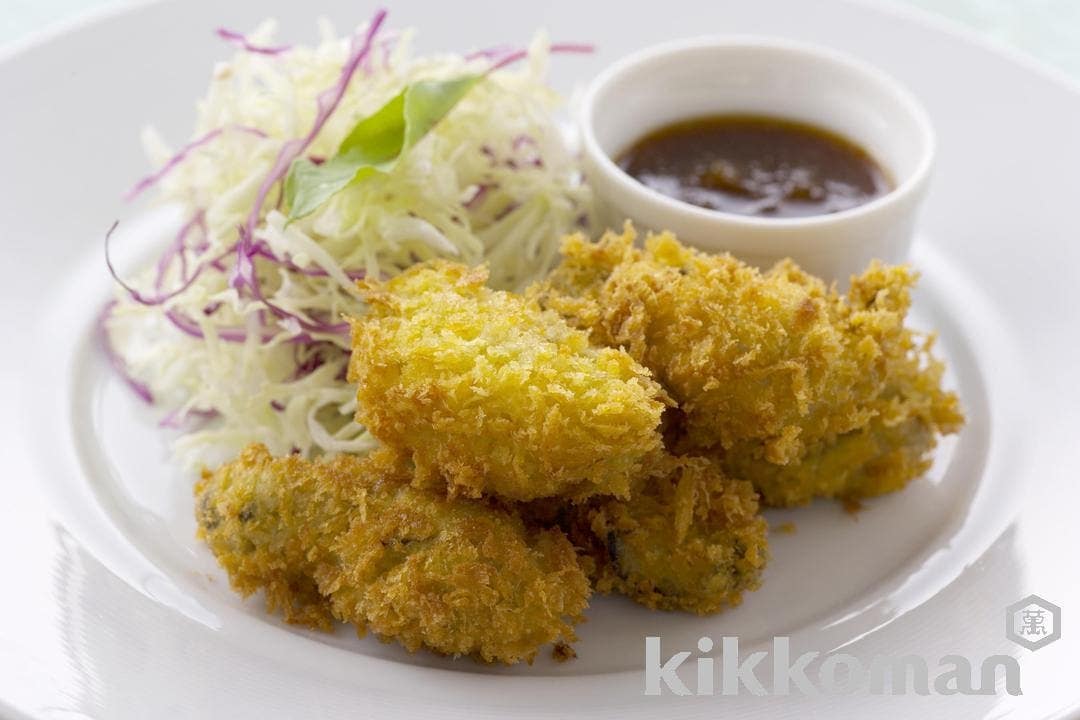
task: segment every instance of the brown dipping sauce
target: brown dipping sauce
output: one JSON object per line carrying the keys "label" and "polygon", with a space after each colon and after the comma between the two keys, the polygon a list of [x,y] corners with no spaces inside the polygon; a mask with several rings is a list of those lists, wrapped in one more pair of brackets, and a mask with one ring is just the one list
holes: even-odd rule
{"label": "brown dipping sauce", "polygon": [[672,198],[708,209],[730,213],[774,218],[801,217],[834,213],[861,205],[889,192],[893,185],[883,170],[866,151],[841,136],[805,123],[761,116],[725,115],[700,118],[672,124],[646,135],[619,156],[617,163],[623,170],[648,187]]}

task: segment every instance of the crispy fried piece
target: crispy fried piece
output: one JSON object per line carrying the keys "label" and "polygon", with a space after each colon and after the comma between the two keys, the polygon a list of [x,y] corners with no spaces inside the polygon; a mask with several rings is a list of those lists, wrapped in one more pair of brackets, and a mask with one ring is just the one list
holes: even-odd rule
{"label": "crispy fried piece", "polygon": [[875,417],[866,428],[841,435],[830,442],[820,442],[806,452],[800,461],[781,466],[763,460],[743,446],[729,453],[723,462],[729,471],[739,477],[752,478],[755,486],[773,506],[789,506],[803,504],[811,497],[830,497],[849,502],[900,490],[912,479],[923,475],[932,465],[931,452],[936,445],[936,438],[929,425],[918,417],[912,417],[896,425],[888,425]]}
{"label": "crispy fried piece", "polygon": [[[569,507],[560,519],[567,524],[571,539],[592,558],[591,573],[597,591],[621,593],[653,609],[684,610],[706,615],[740,603],[743,592],[760,587],[760,576],[768,558],[767,526],[759,511],[757,495],[750,483],[728,478],[713,460],[663,455],[657,461],[651,475],[636,483],[630,500],[596,500],[587,506]],[[545,517],[541,510],[534,518]]]}
{"label": "crispy fried piece", "polygon": [[385,444],[411,454],[420,485],[451,483],[451,492],[473,497],[487,493],[515,501],[558,495],[578,499],[598,493],[626,496],[631,478],[640,474],[643,458],[662,444],[658,428],[665,397],[648,372],[621,350],[591,347],[586,333],[570,328],[561,318],[516,295],[485,287],[486,271],[441,261],[414,267],[382,285],[366,285],[370,314],[353,321],[353,348],[349,378],[359,386],[357,419]]}
{"label": "crispy fried piece", "polygon": [[446,655],[469,655],[486,662],[530,661],[541,645],[575,640],[573,629],[587,603],[589,584],[566,537],[558,530],[527,530],[518,517],[476,501],[451,499],[413,486],[410,465],[385,448],[362,459],[345,455],[326,462],[311,462],[295,456],[274,459],[262,445],[245,448],[237,459],[204,476],[196,489],[199,532],[228,573],[233,587],[244,596],[263,589],[270,611],[281,610],[288,621],[328,630],[333,619],[354,623],[362,636],[368,628],[385,640],[396,639],[412,652],[422,646]]}
{"label": "crispy fried piece", "polygon": [[[915,276],[908,268],[872,264],[844,297],[786,260],[763,274],[728,255],[711,256],[682,246],[668,233],[647,237],[644,251],[634,248],[635,231],[628,225],[623,234],[608,233],[596,244],[574,235],[563,243],[564,260],[547,281],[530,292],[545,307],[556,310],[600,344],[623,348],[652,371],[677,402],[681,413],[664,430],[678,452],[715,454],[731,474],[752,481],[769,505],[796,505],[815,497],[864,497],[897,489],[926,469],[937,434],[957,432],[963,421],[956,395],[941,389],[942,364],[930,354],[931,339],[924,340],[903,325]],[[846,464],[858,454],[858,466]]]}

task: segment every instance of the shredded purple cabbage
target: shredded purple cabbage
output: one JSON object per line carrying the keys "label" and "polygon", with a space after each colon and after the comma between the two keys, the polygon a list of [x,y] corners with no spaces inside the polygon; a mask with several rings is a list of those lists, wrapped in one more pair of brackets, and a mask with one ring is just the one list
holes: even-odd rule
{"label": "shredded purple cabbage", "polygon": [[[397,45],[401,35],[396,31],[388,31],[378,45],[381,51],[381,61],[384,70],[390,68],[390,58],[393,51]],[[371,71],[370,66],[370,55],[369,60],[366,64],[365,69],[369,75]]]}
{"label": "shredded purple cabbage", "polygon": [[216,417],[220,414],[215,410],[190,409],[185,411],[180,408],[175,408],[159,421],[159,427],[175,429],[181,428],[186,420],[190,417],[194,416],[204,420],[209,420]]}
{"label": "shredded purple cabbage", "polygon": [[[205,336],[198,324],[182,313],[174,309],[170,309],[164,313],[166,318],[180,331],[194,338],[202,340]],[[225,327],[216,329],[216,336],[226,342],[244,343],[247,339],[247,332],[244,328],[234,327]],[[263,338],[268,342],[273,336]]]}
{"label": "shredded purple cabbage", "polygon": [[[158,260],[154,288],[157,292],[161,292],[162,287],[174,260],[179,260],[181,266],[179,275],[182,279],[188,277],[187,238],[193,230],[198,230],[202,236],[201,246],[209,247],[206,237],[207,229],[204,210],[200,209],[180,228],[173,242]],[[108,252],[106,248],[106,255],[108,258]]]}
{"label": "shredded purple cabbage", "polygon": [[[110,240],[119,223],[115,221],[105,235],[105,259],[108,270],[113,278],[129,295],[137,303],[148,306],[158,306],[186,291],[206,270],[222,268],[220,261],[234,252],[236,247],[231,247],[215,257],[201,262],[189,276],[182,275],[180,285],[169,292],[162,291],[161,286],[172,261],[178,257],[184,257],[184,240],[201,216],[198,212],[194,218],[181,227],[174,242],[159,261],[154,287],[156,294],[146,295],[130,285],[119,276],[112,262],[110,251]],[[181,272],[186,274],[186,258]]]}
{"label": "shredded purple cabbage", "polygon": [[239,228],[239,240],[236,250],[236,262],[229,284],[240,293],[247,287],[253,296],[280,318],[295,323],[298,327],[310,332],[344,334],[348,332],[348,323],[314,322],[282,309],[267,299],[262,292],[253,261],[256,245],[254,234],[261,210],[272,188],[284,178],[293,162],[300,157],[324,126],[339,104],[352,78],[370,52],[377,34],[387,15],[386,11],[380,9],[376,13],[363,36],[357,35],[353,37],[349,56],[335,84],[318,94],[316,117],[310,130],[304,137],[291,140],[283,145],[272,167],[260,186],[253,205],[244,225]]}
{"label": "shredded purple cabbage", "polygon": [[[162,287],[174,260],[179,259],[181,266],[180,275],[182,279],[188,277],[187,244],[187,238],[194,229],[199,229],[205,238],[206,233],[205,214],[204,210],[199,210],[182,226],[171,244],[158,260],[154,288],[157,292],[161,292]],[[106,241],[106,259],[108,265],[108,235]]]}
{"label": "shredded purple cabbage", "polygon": [[[113,266],[109,252],[109,241],[118,224],[113,224],[105,238],[106,265],[113,277],[129,294],[134,301],[146,305],[161,305],[189,288],[205,270],[210,268],[224,270],[221,260],[235,252],[236,263],[229,280],[230,286],[242,292],[245,287],[275,315],[298,328],[293,341],[310,340],[310,332],[344,335],[348,332],[348,324],[311,320],[280,308],[263,295],[253,259],[260,256],[299,272],[310,275],[326,274],[324,270],[300,268],[287,259],[277,258],[265,244],[254,239],[254,231],[262,208],[271,190],[285,175],[294,160],[302,154],[318,134],[337,107],[357,69],[369,54],[376,36],[386,17],[386,10],[379,10],[363,36],[354,36],[348,58],[335,85],[320,93],[317,98],[317,113],[311,129],[304,137],[287,141],[282,147],[272,167],[260,186],[254,203],[244,225],[239,228],[239,242],[222,255],[202,263],[189,275],[186,266],[185,241],[192,228],[203,221],[201,212],[182,227],[175,241],[159,261],[155,295],[145,295],[122,280]],[[157,182],[187,157],[190,152],[220,136],[226,128],[218,128],[189,143],[158,171],[137,183],[127,197],[132,198]],[[165,314],[177,328],[193,337],[202,338],[204,334],[195,322],[173,309]],[[171,291],[163,292],[160,287],[168,270],[175,258],[181,258],[181,284]],[[224,328],[218,336],[225,341],[244,342],[248,336],[244,328]],[[241,130],[253,132],[265,137],[261,130],[237,126]],[[266,342],[273,338],[272,334],[261,339]]]}
{"label": "shredded purple cabbage", "polygon": [[[326,362],[323,352],[324,346],[329,343],[318,343],[306,346],[298,345],[294,346],[293,355],[293,360],[296,367],[291,380],[299,380],[314,372]],[[331,345],[332,350],[337,350],[336,346]],[[305,351],[311,352],[304,358]]]}
{"label": "shredded purple cabbage", "polygon": [[501,45],[482,49],[470,52],[464,56],[465,61],[470,61],[478,59],[487,59],[492,60],[506,55],[515,52],[517,48],[507,45]]}
{"label": "shredded purple cabbage", "polygon": [[[205,335],[197,323],[186,315],[173,308],[164,313],[165,317],[179,330],[185,334],[196,339],[205,339]],[[236,343],[245,343],[248,338],[248,332],[244,327],[233,326],[215,328],[215,337],[225,342]],[[291,344],[304,344],[318,342],[313,336],[305,332],[300,332],[288,338],[287,342]],[[260,342],[265,344],[273,341],[279,335],[277,330],[269,329],[258,337]]]}
{"label": "shredded purple cabbage", "polygon": [[266,133],[255,127],[236,125],[230,125],[213,129],[185,145],[160,168],[153,173],[139,180],[124,196],[124,200],[129,202],[146,190],[157,183],[177,166],[186,159],[191,152],[209,143],[228,130],[247,133],[263,138],[267,137]]}
{"label": "shredded purple cabbage", "polygon": [[358,67],[370,51],[372,43],[387,14],[385,10],[379,10],[369,25],[364,37],[354,36],[349,56],[335,84],[317,95],[317,113],[311,129],[304,137],[291,140],[283,145],[272,167],[258,190],[254,204],[245,225],[240,250],[245,252],[249,250],[261,209],[270,191],[287,173],[293,161],[299,157],[319,133],[337,107]]}
{"label": "shredded purple cabbage", "polygon": [[515,137],[512,142],[512,147],[514,150],[518,150],[526,146],[531,146],[535,147],[537,143],[535,138],[528,134],[523,133]]}
{"label": "shredded purple cabbage", "polygon": [[[159,260],[154,287],[156,295],[146,295],[128,284],[119,276],[111,260],[108,244],[119,222],[114,222],[105,236],[105,249],[106,265],[117,284],[124,288],[135,302],[149,306],[159,306],[188,289],[205,271],[212,270],[223,272],[227,269],[220,262],[236,251],[236,246],[231,246],[213,258],[201,262],[191,274],[187,275],[185,239],[194,228],[205,229],[203,212],[199,211],[182,226],[173,242]],[[277,315],[298,325],[298,330],[288,339],[290,343],[312,342],[311,334],[299,330],[345,335],[348,329],[347,323],[312,322],[281,310],[262,296],[261,289],[256,285],[257,297]],[[265,242],[258,241],[250,258],[259,256],[281,265],[292,271],[314,276],[325,276],[325,270],[301,268],[287,259],[282,259],[273,254]],[[198,339],[205,339],[205,335],[195,321],[175,309],[169,309],[163,314],[181,332]],[[241,327],[216,328],[216,336],[223,341],[241,343],[248,340],[248,331]],[[177,258],[181,258],[181,285],[168,292],[162,290],[163,281]],[[267,343],[275,339],[278,330],[264,332],[260,337],[260,342]],[[215,303],[204,309],[204,314],[209,316],[219,308],[222,303]],[[353,271],[351,276],[355,279],[363,276],[363,271]]]}
{"label": "shredded purple cabbage", "polygon": [[498,185],[487,183],[477,185],[468,199],[462,203],[463,207],[470,211],[480,206],[484,199],[491,190]]}
{"label": "shredded purple cabbage", "polygon": [[[503,46],[483,50],[476,51],[466,56],[466,60],[483,58],[491,60],[493,64],[487,71],[490,72],[501,69],[528,57],[528,49],[515,49]],[[555,43],[550,46],[549,51],[553,54],[576,53],[588,54],[595,51],[595,46],[583,43]]]}
{"label": "shredded purple cabbage", "polygon": [[[280,265],[293,272],[310,277],[329,277],[329,273],[324,269],[317,267],[308,268],[297,265],[287,256],[283,258],[276,255],[265,241],[256,241],[251,255],[263,258],[275,264]],[[358,280],[366,277],[366,271],[362,269],[347,269],[342,270],[349,279]]]}
{"label": "shredded purple cabbage", "polygon": [[215,31],[218,37],[239,47],[248,52],[272,56],[286,52],[292,49],[291,45],[279,46],[261,46],[252,44],[244,34],[237,31],[232,30],[222,27],[218,27]]}
{"label": "shredded purple cabbage", "polygon": [[[254,297],[286,324],[294,336],[290,341],[299,341],[296,339],[302,337],[308,342],[311,336],[300,332],[301,330],[312,333],[320,333],[343,336],[347,336],[350,329],[348,322],[334,323],[323,321],[313,321],[286,310],[277,305],[264,295],[256,274],[253,269],[250,275],[251,281],[247,283]],[[245,255],[249,264],[254,268],[251,260],[252,256]]]}
{"label": "shredded purple cabbage", "polygon": [[111,300],[103,309],[98,318],[96,330],[105,354],[108,361],[115,371],[135,393],[139,397],[148,404],[154,404],[153,394],[146,384],[133,377],[123,359],[113,346],[108,331],[107,322],[117,304],[117,300]]}

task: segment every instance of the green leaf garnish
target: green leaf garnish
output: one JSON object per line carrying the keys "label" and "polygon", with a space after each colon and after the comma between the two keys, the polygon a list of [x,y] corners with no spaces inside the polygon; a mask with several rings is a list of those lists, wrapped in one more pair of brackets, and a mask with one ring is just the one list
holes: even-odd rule
{"label": "green leaf garnish", "polygon": [[311,213],[336,194],[350,185],[372,176],[389,172],[404,153],[423,138],[465,95],[482,76],[467,75],[456,79],[443,81],[429,80],[412,83],[373,114],[359,121],[342,142],[335,156],[318,165],[307,159],[294,160],[285,181],[284,192],[289,222],[301,218]]}

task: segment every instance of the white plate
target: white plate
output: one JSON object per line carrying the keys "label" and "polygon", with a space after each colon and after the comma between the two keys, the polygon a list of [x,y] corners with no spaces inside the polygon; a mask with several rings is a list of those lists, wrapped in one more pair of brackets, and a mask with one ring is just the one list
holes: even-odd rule
{"label": "white plate", "polygon": [[[391,24],[419,26],[422,49],[458,49],[526,40],[538,25],[560,38],[596,42],[596,56],[557,58],[553,79],[567,91],[613,59],[647,43],[709,32],[766,33],[829,45],[872,61],[910,86],[927,105],[939,134],[940,158],[913,258],[923,272],[914,322],[941,329],[941,348],[971,420],[958,438],[942,445],[932,472],[902,493],[875,500],[854,520],[829,503],[769,515],[772,522],[795,521],[797,533],[775,536],[764,587],[737,609],[712,618],[650,612],[619,598],[595,599],[574,662],[495,669],[355,638],[346,628],[332,637],[293,629],[234,595],[206,550],[193,539],[189,479],[170,468],[166,435],[106,370],[94,342],[93,319],[109,288],[101,253],[102,233],[123,210],[118,194],[146,169],[136,140],[141,126],[152,121],[177,143],[185,139],[211,63],[228,51],[209,32],[218,25],[250,27],[267,14],[278,16],[289,39],[312,40],[319,13],[346,29],[374,10],[345,0],[156,3],[114,13],[28,45],[0,60],[1,229],[9,270],[0,286],[7,349],[0,360],[0,418],[5,480],[0,516],[0,710],[37,717],[366,717],[601,716],[890,717],[1064,716],[1080,707],[1080,642],[1073,631],[1034,653],[1005,638],[1005,607],[1035,592],[1071,616],[1079,611],[1080,395],[1075,278],[1080,259],[1076,226],[1076,172],[1080,164],[1080,91],[1055,74],[928,22],[890,9],[844,2],[666,2],[661,5],[570,1],[518,4],[478,0],[393,2]],[[642,668],[646,635],[661,635],[665,656],[693,648],[699,636],[738,635],[744,655],[786,634],[799,649],[927,657],[1013,655],[1021,666],[1023,695],[933,696],[644,697]]]}

